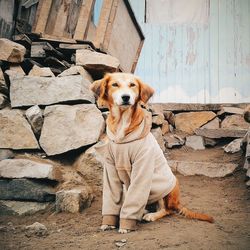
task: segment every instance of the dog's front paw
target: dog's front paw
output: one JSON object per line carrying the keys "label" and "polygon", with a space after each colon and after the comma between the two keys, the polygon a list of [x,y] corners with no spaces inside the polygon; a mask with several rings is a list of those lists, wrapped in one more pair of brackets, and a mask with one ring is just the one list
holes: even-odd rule
{"label": "dog's front paw", "polygon": [[156,219],[154,213],[148,213],[143,216],[143,220],[150,222],[157,220]]}
{"label": "dog's front paw", "polygon": [[100,229],[101,231],[105,231],[112,230],[116,228],[115,226],[107,225],[101,225]]}
{"label": "dog's front paw", "polygon": [[128,229],[124,229],[120,228],[118,232],[122,234],[125,234],[130,232],[132,231]]}

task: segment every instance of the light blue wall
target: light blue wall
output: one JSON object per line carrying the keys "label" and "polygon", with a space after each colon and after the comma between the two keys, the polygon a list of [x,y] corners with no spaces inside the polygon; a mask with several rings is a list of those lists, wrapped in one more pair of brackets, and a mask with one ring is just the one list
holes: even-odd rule
{"label": "light blue wall", "polygon": [[145,0],[130,0],[131,5],[143,31],[146,38],[136,70],[136,74],[156,89],[156,94],[153,100],[155,102],[189,102],[193,103],[198,102],[202,103],[243,102],[250,102],[250,0],[210,0],[210,17],[208,25],[189,24],[175,25],[164,25],[144,23]]}

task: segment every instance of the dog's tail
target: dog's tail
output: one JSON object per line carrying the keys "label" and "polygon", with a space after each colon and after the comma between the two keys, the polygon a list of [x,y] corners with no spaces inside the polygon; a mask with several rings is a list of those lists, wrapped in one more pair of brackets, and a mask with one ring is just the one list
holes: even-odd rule
{"label": "dog's tail", "polygon": [[185,216],[186,218],[195,219],[203,221],[208,221],[206,222],[212,223],[214,222],[214,218],[206,214],[198,213],[192,211],[185,207],[179,206],[178,205],[177,211],[179,214]]}

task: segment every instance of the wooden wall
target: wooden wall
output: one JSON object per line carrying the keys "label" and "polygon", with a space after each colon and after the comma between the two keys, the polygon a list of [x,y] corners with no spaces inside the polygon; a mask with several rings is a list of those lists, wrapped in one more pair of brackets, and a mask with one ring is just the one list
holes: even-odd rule
{"label": "wooden wall", "polygon": [[[250,102],[250,0],[209,0],[209,18],[208,23],[173,23],[169,24],[150,22],[145,23],[145,0],[129,0],[132,6],[146,38],[135,74],[137,74],[156,89],[156,94],[154,98],[154,102],[161,102],[220,103],[227,102],[231,103],[238,102]],[[160,11],[164,11],[162,6]]]}
{"label": "wooden wall", "polygon": [[0,0],[0,37],[3,38],[11,38],[13,32],[14,24],[13,20],[14,12],[14,8],[15,0]]}

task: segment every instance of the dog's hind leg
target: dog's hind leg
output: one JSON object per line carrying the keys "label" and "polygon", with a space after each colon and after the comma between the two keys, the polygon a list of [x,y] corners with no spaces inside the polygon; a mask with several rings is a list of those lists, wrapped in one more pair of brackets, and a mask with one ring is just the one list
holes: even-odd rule
{"label": "dog's hind leg", "polygon": [[162,199],[158,201],[158,208],[156,212],[152,213],[148,213],[143,216],[143,220],[148,221],[155,221],[167,215],[170,215],[171,213],[170,211],[166,209],[165,204],[163,199]]}

